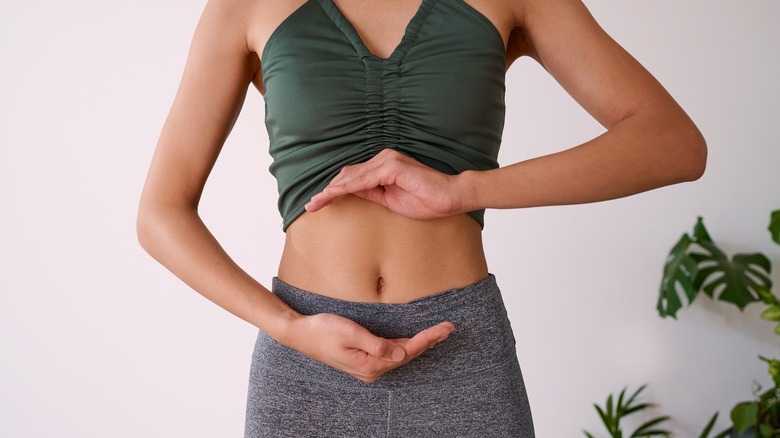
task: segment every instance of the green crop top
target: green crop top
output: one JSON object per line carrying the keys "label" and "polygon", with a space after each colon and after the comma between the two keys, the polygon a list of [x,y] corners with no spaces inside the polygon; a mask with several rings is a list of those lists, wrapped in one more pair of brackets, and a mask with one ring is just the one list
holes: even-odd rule
{"label": "green crop top", "polygon": [[[308,0],[281,23],[270,36],[261,57],[263,75],[266,126],[270,141],[271,173],[277,179],[283,231],[304,212],[304,205],[347,165],[366,161],[385,148],[395,149],[441,172],[455,174],[468,170],[496,169],[505,115],[505,48],[500,34],[486,17],[462,0],[424,0],[407,26],[402,40],[387,59],[378,58],[367,49],[357,32],[332,0]],[[483,227],[484,210],[468,212]]]}

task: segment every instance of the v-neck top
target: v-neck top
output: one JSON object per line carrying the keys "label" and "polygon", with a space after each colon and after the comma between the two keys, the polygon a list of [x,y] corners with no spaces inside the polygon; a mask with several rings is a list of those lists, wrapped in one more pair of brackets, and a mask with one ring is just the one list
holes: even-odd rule
{"label": "v-neck top", "polygon": [[[270,36],[261,55],[264,88],[265,122],[269,138],[269,152],[273,160],[269,170],[277,180],[283,231],[304,212],[304,205],[347,165],[367,161],[385,148],[395,149],[432,168],[451,175],[468,170],[487,170],[499,167],[497,160],[505,119],[505,48],[499,32],[487,18],[463,0],[423,0],[407,27],[401,41],[387,58],[379,58],[368,49],[353,26],[332,0],[308,0],[283,21]],[[484,210],[468,212],[483,227]]]}

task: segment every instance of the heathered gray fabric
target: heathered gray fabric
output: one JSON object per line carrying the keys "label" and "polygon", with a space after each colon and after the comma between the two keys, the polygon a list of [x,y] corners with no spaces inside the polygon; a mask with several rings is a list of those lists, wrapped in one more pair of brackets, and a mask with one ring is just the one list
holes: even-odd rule
{"label": "heathered gray fabric", "polygon": [[303,291],[274,278],[271,290],[290,306],[302,314],[333,313],[352,319],[376,335],[390,338],[407,337],[442,321],[452,321],[457,328],[447,339],[406,365],[390,371],[371,383],[366,383],[303,355],[279,343],[259,330],[251,364],[246,416],[245,438],[275,437],[480,437],[534,437],[532,417],[515,348],[515,341],[495,277],[491,274],[485,279],[466,287],[451,290],[402,304],[360,303],[334,299]]}

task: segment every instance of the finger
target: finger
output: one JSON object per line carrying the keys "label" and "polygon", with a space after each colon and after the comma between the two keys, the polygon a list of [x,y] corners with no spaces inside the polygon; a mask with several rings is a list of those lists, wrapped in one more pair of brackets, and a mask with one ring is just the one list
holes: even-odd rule
{"label": "finger", "polygon": [[386,188],[382,187],[377,187],[375,188],[361,191],[353,193],[355,195],[364,199],[374,202],[388,208]]}
{"label": "finger", "polygon": [[404,346],[404,349],[409,360],[413,359],[440,342],[446,339],[455,328],[454,324],[450,322],[443,322],[420,332],[406,342]]}
{"label": "finger", "polygon": [[347,178],[342,179],[338,181],[332,180],[324,190],[324,192],[333,192],[341,194],[346,193],[352,193],[394,183],[387,167],[378,166],[373,168],[365,168]]}
{"label": "finger", "polygon": [[308,203],[304,207],[307,212],[315,212],[334,202],[344,196],[344,194],[338,196],[334,193],[330,193],[320,192],[312,197]]}
{"label": "finger", "polygon": [[377,202],[382,203],[384,189],[382,189],[384,174],[381,169],[377,169],[357,175],[350,179],[338,184],[331,183],[321,192],[313,196],[310,201],[305,206],[306,211],[313,212],[318,210],[334,202],[338,199],[348,194],[355,194]]}
{"label": "finger", "polygon": [[393,362],[400,362],[404,360],[407,354],[404,348],[387,339],[376,336],[364,329],[358,332],[352,340],[353,346],[376,358]]}
{"label": "finger", "polygon": [[387,207],[382,187],[395,184],[396,179],[401,175],[398,165],[394,164],[403,160],[412,160],[392,149],[385,149],[366,162],[345,166],[328,184],[322,191],[311,198],[310,202],[304,206],[307,211],[314,212],[337,200],[347,194],[353,194],[381,204]]}
{"label": "finger", "polygon": [[314,195],[305,206],[306,211],[313,212],[321,209],[350,193],[349,191],[344,189],[342,185],[332,186],[330,185],[325,187],[322,191]]}
{"label": "finger", "polygon": [[328,185],[331,186],[339,185],[356,177],[362,174],[375,170],[383,165],[383,162],[375,157],[363,163],[354,164],[343,167],[335,177],[330,181]]}

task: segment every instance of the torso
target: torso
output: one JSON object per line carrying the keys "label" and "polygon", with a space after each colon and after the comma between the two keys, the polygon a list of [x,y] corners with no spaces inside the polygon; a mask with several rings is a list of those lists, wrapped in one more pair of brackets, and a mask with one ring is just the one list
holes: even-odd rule
{"label": "torso", "polygon": [[[279,279],[296,287],[319,294],[350,301],[401,303],[479,281],[489,275],[482,247],[480,226],[474,219],[465,214],[434,220],[414,220],[403,217],[381,206],[354,196],[348,196],[316,213],[304,213],[287,228],[285,246],[278,272]],[[337,5],[357,30],[368,49],[379,57],[388,57],[400,40],[406,25],[420,4],[420,0],[379,0],[368,2],[353,0],[336,0]],[[300,0],[271,0],[262,2],[250,21],[248,43],[259,58],[266,43],[273,32],[288,16],[305,2]],[[522,35],[516,31],[516,20],[508,2],[489,0],[467,0],[468,4],[485,16],[499,32],[507,49],[507,67],[524,51]],[[262,72],[258,72],[254,84],[263,93]]]}
{"label": "torso", "polygon": [[464,286],[485,278],[488,273],[482,246],[480,225],[472,218],[465,214],[434,220],[412,220],[396,214],[377,204],[352,196],[348,196],[316,213],[305,213],[289,226],[278,274],[281,280],[305,290],[332,297],[350,301],[402,303],[449,289]]}

